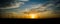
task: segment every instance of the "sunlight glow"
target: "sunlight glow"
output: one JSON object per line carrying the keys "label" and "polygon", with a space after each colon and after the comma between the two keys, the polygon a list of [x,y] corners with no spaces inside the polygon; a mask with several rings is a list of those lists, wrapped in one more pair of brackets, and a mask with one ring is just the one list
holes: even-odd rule
{"label": "sunlight glow", "polygon": [[37,16],[37,14],[29,14],[30,18],[36,18]]}

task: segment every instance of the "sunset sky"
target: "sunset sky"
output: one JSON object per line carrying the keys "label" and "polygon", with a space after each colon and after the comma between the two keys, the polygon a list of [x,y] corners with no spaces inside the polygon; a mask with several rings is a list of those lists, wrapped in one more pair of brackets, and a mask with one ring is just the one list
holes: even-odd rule
{"label": "sunset sky", "polygon": [[[10,16],[12,16],[12,14],[16,16],[16,15],[19,15],[19,16],[24,16],[25,14],[24,14],[25,11],[26,13],[34,13],[34,14],[37,13],[39,16],[57,16],[58,15],[58,16],[60,15],[60,2],[59,2],[60,0],[0,0],[0,14],[2,16],[2,15],[8,15],[8,14],[11,14]],[[15,14],[16,14],[16,15]]]}

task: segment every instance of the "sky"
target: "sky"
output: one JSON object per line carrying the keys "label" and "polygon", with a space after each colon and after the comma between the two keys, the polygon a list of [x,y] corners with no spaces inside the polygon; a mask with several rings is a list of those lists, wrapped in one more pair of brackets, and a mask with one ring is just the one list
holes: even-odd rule
{"label": "sky", "polygon": [[[27,0],[25,1],[25,0],[22,0],[23,2],[19,4],[18,4],[16,2],[17,6],[12,5],[13,7],[10,8],[10,7],[7,6],[6,8],[0,8],[0,9],[2,9],[3,11],[5,11],[5,12],[8,11],[8,12],[10,11],[11,12],[16,10],[15,8],[18,8],[20,10],[26,9],[27,7],[31,7],[33,3],[33,5],[40,4],[40,0]],[[18,5],[23,4],[21,6],[18,6]],[[21,0],[19,0],[20,2]],[[11,9],[11,8],[13,8]],[[13,4],[13,3],[12,3]]]}
{"label": "sky", "polygon": [[[60,15],[60,1],[59,3],[60,0],[0,0],[0,14],[4,15],[5,13],[6,15],[9,13],[13,14],[11,13],[17,13],[17,15],[20,14],[22,14],[22,12],[27,12],[30,13],[28,12],[34,11],[38,13],[42,13],[40,14],[45,15],[50,14],[48,15],[49,17],[51,13],[53,16],[53,14]],[[31,12],[33,13],[35,12]],[[6,14],[6,13],[7,13],[7,14]]]}

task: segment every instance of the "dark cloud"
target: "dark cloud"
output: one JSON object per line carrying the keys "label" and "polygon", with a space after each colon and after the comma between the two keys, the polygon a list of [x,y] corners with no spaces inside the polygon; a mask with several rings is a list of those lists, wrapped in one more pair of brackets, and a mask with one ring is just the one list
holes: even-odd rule
{"label": "dark cloud", "polygon": [[[53,11],[52,13],[56,14],[60,14],[60,0],[51,0],[42,5],[43,6],[47,7],[48,8],[44,9],[48,11],[49,9]],[[49,4],[53,4],[49,6],[48,7]]]}
{"label": "dark cloud", "polygon": [[23,5],[23,2],[21,2],[18,0],[0,0],[0,9],[5,9],[16,8],[21,7],[19,6]]}
{"label": "dark cloud", "polygon": [[0,8],[3,7],[11,6],[11,3],[14,3],[15,0],[0,0]]}

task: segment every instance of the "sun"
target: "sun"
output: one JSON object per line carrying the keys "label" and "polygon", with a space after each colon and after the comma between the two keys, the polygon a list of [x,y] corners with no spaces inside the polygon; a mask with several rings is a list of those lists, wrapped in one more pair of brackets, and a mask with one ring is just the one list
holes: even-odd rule
{"label": "sun", "polygon": [[35,14],[31,14],[29,15],[33,18],[35,18],[36,15]]}
{"label": "sun", "polygon": [[37,14],[29,14],[30,18],[37,18]]}

